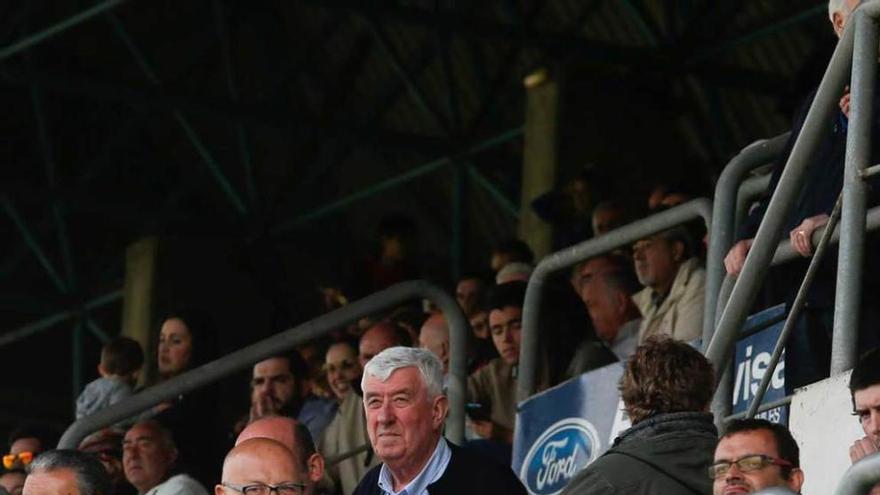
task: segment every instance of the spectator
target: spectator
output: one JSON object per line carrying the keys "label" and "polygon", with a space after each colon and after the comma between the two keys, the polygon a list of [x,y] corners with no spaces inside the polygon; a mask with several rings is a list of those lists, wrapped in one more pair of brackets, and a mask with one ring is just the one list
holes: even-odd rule
{"label": "spectator", "polygon": [[632,269],[632,261],[620,255],[608,255],[588,260],[581,265],[579,271],[581,285],[580,295],[586,307],[597,336],[606,344],[619,360],[624,361],[634,352],[638,342],[639,329],[641,322],[641,315],[631,296],[638,291],[638,282]]}
{"label": "spectator", "polygon": [[591,220],[593,237],[598,237],[629,223],[629,220],[626,208],[620,203],[615,201],[607,201],[597,204],[593,209]]}
{"label": "spectator", "polygon": [[530,265],[534,263],[534,255],[530,247],[524,242],[518,239],[508,239],[494,246],[491,252],[490,265],[492,272],[497,274],[499,270],[509,263],[518,262]]}
{"label": "spectator", "polygon": [[[170,431],[178,449],[178,464],[186,467],[189,473],[205,485],[212,483],[220,469],[226,447],[223,434],[217,434],[229,427],[221,423],[216,406],[220,395],[217,384],[196,390],[155,407],[151,414],[145,415],[141,419],[155,418],[165,429]],[[160,327],[157,358],[160,382],[174,378],[215,358],[217,353],[216,331],[210,316],[200,311],[189,308],[171,313],[163,319]]]}
{"label": "spectator", "polygon": [[319,485],[324,475],[324,459],[316,450],[314,441],[307,428],[301,423],[291,418],[278,416],[270,416],[253,422],[244,429],[236,440],[236,446],[246,441],[257,438],[267,438],[282,444],[293,453],[296,471],[296,478],[305,486],[302,492],[305,495],[311,495],[319,489]]}
{"label": "spectator", "polygon": [[207,491],[198,481],[187,474],[175,472],[178,451],[171,433],[155,420],[145,420],[137,423],[126,432],[123,443],[123,465],[126,478],[137,490],[139,495],[207,495]]}
{"label": "spectator", "polygon": [[94,456],[101,462],[105,469],[112,485],[114,495],[134,495],[136,492],[133,486],[129,484],[125,478],[122,459],[122,443],[125,431],[109,428],[94,433],[83,439],[79,446],[78,450]]}
{"label": "spectator", "polygon": [[[246,493],[251,486],[270,488],[278,495],[283,495],[312,493],[306,490],[308,478],[299,467],[299,463],[292,451],[280,442],[267,438],[252,438],[236,444],[224,460],[221,481],[215,488],[215,495],[240,495]],[[254,490],[254,493],[264,493]]]}
{"label": "spectator", "polygon": [[360,378],[362,370],[357,354],[356,346],[352,343],[348,341],[342,341],[333,344],[327,349],[324,368],[327,377],[327,381],[337,403],[341,403],[345,397],[352,389],[353,383]]}
{"label": "spectator", "polygon": [[[849,386],[853,405],[854,415],[858,417],[865,436],[855,442],[850,448],[850,456],[853,463],[857,462],[864,457],[876,453],[880,447],[880,363],[880,348],[875,348],[862,355],[851,373]],[[876,484],[870,495],[880,495],[880,484]]]}
{"label": "spectator", "polygon": [[[282,415],[297,418],[307,426],[314,436],[320,436],[332,418],[332,414],[335,409],[335,401],[317,398],[310,393],[307,380],[308,370],[307,366],[296,350],[286,354],[273,356],[255,364],[252,371],[251,390],[251,405],[248,417],[249,422],[268,415]],[[235,431],[241,431],[240,427]]]}
{"label": "spectator", "polygon": [[766,488],[783,487],[799,493],[804,480],[804,474],[799,465],[799,447],[786,427],[760,419],[746,419],[732,421],[719,441],[715,452],[713,464],[709,469],[710,476],[713,480],[714,495],[726,495],[732,493],[752,493]]}
{"label": "spectator", "polygon": [[35,456],[46,450],[50,449],[57,444],[60,436],[56,430],[48,425],[40,423],[26,423],[17,427],[10,433],[8,441],[10,446],[8,454],[3,456],[3,467],[8,470],[13,469],[23,469],[32,462]]}
{"label": "spectator", "polygon": [[706,469],[710,466],[717,437],[712,415],[707,412],[714,392],[713,368],[704,356],[687,344],[664,337],[655,337],[638,347],[627,363],[620,384],[621,396],[632,426],[617,437],[610,449],[578,474],[562,493],[567,494],[632,493],[646,494],[711,493],[711,481],[706,475]]}
{"label": "spectator", "polygon": [[487,288],[485,283],[482,278],[475,274],[466,274],[460,278],[456,286],[456,298],[462,310],[467,317],[471,316],[484,299]]}
{"label": "spectator", "polygon": [[491,338],[488,319],[488,303],[484,301],[474,309],[473,314],[469,316],[469,322],[472,332],[473,338],[469,347],[468,352],[469,356],[468,369],[470,375],[487,364],[493,359],[499,357]]}
{"label": "spectator", "polygon": [[125,337],[119,337],[103,345],[98,370],[100,377],[87,385],[76,401],[76,419],[82,418],[114,404],[128,397],[133,394],[133,388],[137,382],[144,360],[143,352],[139,343],[132,339]]}
{"label": "spectator", "polygon": [[443,373],[444,377],[447,375],[449,367],[449,358],[450,342],[449,329],[444,316],[441,314],[431,315],[423,325],[419,334],[419,347],[428,350],[438,357],[443,366]]}
{"label": "spectator", "polygon": [[[839,110],[829,121],[823,123],[827,131],[821,134],[804,170],[803,184],[782,227],[792,248],[806,258],[813,253],[812,238],[815,231],[826,224],[843,186],[850,100],[849,89],[836,88],[840,91]],[[786,346],[786,389],[790,391],[829,376],[838,261],[836,250],[832,248],[820,263],[806,297],[802,314]],[[736,240],[723,261],[729,275],[740,274],[755,236],[805,122],[810,107],[817,93],[815,89],[806,98],[795,117],[790,136],[775,165],[764,199],[754,208],[738,230]],[[880,267],[875,256],[865,255],[862,268],[862,294],[858,349],[869,349],[880,345],[880,335],[876,330],[880,315],[876,300],[880,290]],[[783,289],[780,294],[769,294],[775,305],[782,299],[790,306],[808,267],[807,259],[772,271],[772,280],[778,280]],[[840,37],[853,10],[860,4],[860,0],[829,0],[829,19],[834,32]],[[875,141],[880,132],[880,99],[873,98],[873,109],[866,109],[873,115],[870,128],[865,130]],[[865,178],[868,185],[868,206],[877,205],[880,177]],[[878,252],[878,236],[868,235],[865,253]],[[870,163],[880,162],[880,147],[874,146],[866,160]]]}
{"label": "spectator", "polygon": [[523,262],[511,262],[504,265],[498,272],[495,277],[496,285],[504,284],[509,282],[520,281],[527,282],[535,268],[531,264]]}
{"label": "spectator", "polygon": [[26,475],[23,469],[14,468],[9,470],[4,469],[0,474],[0,487],[6,490],[7,493],[11,495],[21,495],[24,484]]}
{"label": "spectator", "polygon": [[[366,422],[363,409],[360,390],[351,389],[345,396],[339,405],[337,412],[320,442],[319,451],[328,459],[369,445],[366,430]],[[404,343],[408,344],[408,334],[402,329],[390,322],[384,321],[371,326],[363,335],[359,343],[359,361],[361,368],[376,355],[387,348],[400,345]],[[380,462],[370,449],[327,468],[328,475],[343,493],[350,494],[369,469]]]}
{"label": "spectator", "polygon": [[75,450],[50,450],[39,455],[28,468],[28,474],[23,489],[25,495],[64,494],[69,495],[113,495],[111,484],[103,467],[94,457]]}
{"label": "spectator", "polygon": [[705,271],[700,265],[699,259],[694,256],[694,245],[692,237],[685,227],[679,226],[638,241],[634,246],[634,263],[638,281],[646,287],[632,297],[642,316],[638,341],[643,342],[652,335],[663,334],[682,341],[691,341],[702,337],[702,324],[705,278]]}
{"label": "spectator", "polygon": [[371,360],[365,369],[362,384],[370,443],[383,464],[370,470],[357,486],[355,495],[398,493],[404,492],[412,495],[466,493],[487,493],[526,494],[525,490],[508,467],[494,465],[446,441],[441,435],[449,404],[442,387],[442,365],[433,354],[426,350],[396,347],[384,351]]}

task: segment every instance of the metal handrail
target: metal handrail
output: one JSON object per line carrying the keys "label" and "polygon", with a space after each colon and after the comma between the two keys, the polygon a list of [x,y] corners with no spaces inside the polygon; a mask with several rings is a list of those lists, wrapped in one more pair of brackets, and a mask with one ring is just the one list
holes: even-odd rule
{"label": "metal handrail", "polygon": [[523,306],[521,340],[519,363],[519,376],[517,386],[517,401],[523,401],[536,391],[537,373],[538,327],[544,283],[550,275],[585,260],[633,243],[650,235],[699,218],[705,221],[707,229],[711,229],[712,219],[712,202],[705,198],[699,198],[677,206],[614,230],[606,234],[580,243],[548,255],[537,265],[528,282]]}
{"label": "metal handrail", "polygon": [[712,216],[713,220],[709,238],[706,268],[706,279],[703,330],[703,342],[704,350],[711,338],[716,318],[716,307],[719,293],[725,274],[723,260],[734,239],[739,201],[741,189],[749,172],[776,159],[788,140],[790,133],[785,133],[775,137],[757,141],[742,149],[724,168],[716,184]]}
{"label": "metal handrail", "polygon": [[846,471],[834,491],[834,495],[866,495],[876,484],[880,483],[880,453],[875,453],[865,457],[854,464]]}
{"label": "metal handrail", "polygon": [[455,443],[463,443],[464,437],[465,389],[468,321],[454,298],[433,284],[423,281],[411,281],[397,284],[331,312],[231,353],[148,389],[101,411],[76,421],[65,431],[58,445],[59,448],[76,448],[81,440],[90,433],[138,414],[155,405],[214,382],[222,378],[278,353],[315,339],[341,326],[399,303],[416,298],[426,298],[432,300],[440,309],[447,320],[450,331],[450,353],[448,394],[450,407],[446,430],[448,438]]}

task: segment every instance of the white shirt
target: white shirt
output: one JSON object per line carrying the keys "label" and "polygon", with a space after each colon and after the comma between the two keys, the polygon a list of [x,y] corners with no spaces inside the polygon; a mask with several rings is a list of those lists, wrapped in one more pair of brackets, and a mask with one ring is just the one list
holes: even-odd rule
{"label": "white shirt", "polygon": [[178,474],[170,478],[149,490],[143,495],[208,495],[207,490],[197,481],[193,478],[185,474]]}
{"label": "white shirt", "polygon": [[379,473],[378,486],[386,495],[427,495],[427,487],[438,480],[444,473],[451,459],[451,450],[446,442],[445,438],[441,437],[434,452],[422,470],[400,491],[396,493],[393,489],[393,478],[386,464],[383,463]]}

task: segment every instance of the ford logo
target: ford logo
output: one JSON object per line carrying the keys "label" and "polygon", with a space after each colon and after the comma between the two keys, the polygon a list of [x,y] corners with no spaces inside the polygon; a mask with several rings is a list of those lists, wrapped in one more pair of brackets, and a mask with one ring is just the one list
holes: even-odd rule
{"label": "ford logo", "polygon": [[549,426],[532,446],[525,457],[520,476],[530,493],[537,495],[554,495],[560,492],[577,473],[596,458],[600,447],[598,433],[591,423],[581,418],[567,418]]}

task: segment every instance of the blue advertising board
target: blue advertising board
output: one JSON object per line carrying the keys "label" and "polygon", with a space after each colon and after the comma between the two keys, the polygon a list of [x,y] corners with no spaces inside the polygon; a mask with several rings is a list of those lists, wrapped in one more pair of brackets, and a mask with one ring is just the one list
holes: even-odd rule
{"label": "blue advertising board", "polygon": [[[732,413],[744,412],[753,398],[762,379],[767,374],[771,356],[784,324],[785,312],[785,305],[779,305],[751,316],[746,322],[743,332],[748,335],[737,342],[732,372],[733,380]],[[785,397],[785,356],[784,352],[773,373],[771,381],[761,404],[769,403]],[[757,414],[756,417],[787,425],[788,421],[788,406],[780,406]]]}
{"label": "blue advertising board", "polygon": [[517,417],[512,460],[512,467],[530,493],[537,495],[553,495],[559,493],[577,473],[595,459],[608,448],[618,432],[629,427],[629,422],[620,406],[620,395],[617,388],[623,369],[622,363],[616,363],[584,374],[534,396],[519,404]]}

